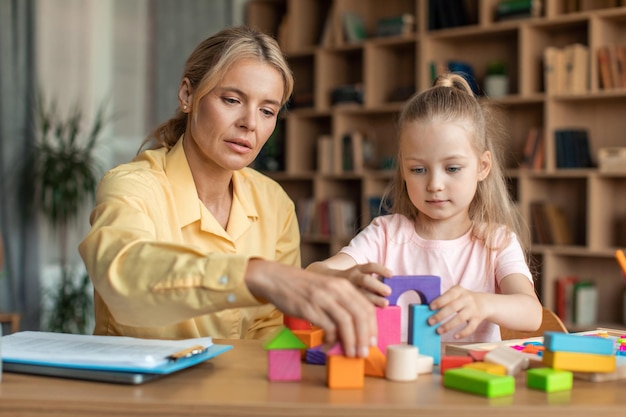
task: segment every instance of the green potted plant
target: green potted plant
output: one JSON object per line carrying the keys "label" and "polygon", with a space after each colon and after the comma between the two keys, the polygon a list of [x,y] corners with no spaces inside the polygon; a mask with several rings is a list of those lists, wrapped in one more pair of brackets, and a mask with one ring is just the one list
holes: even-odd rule
{"label": "green potted plant", "polygon": [[100,167],[94,152],[95,147],[101,135],[105,122],[105,104],[100,106],[90,126],[85,127],[86,122],[80,106],[76,105],[65,117],[60,114],[55,100],[47,102],[40,93],[37,100],[36,129],[37,136],[32,154],[32,159],[24,168],[24,180],[29,181],[30,188],[35,190],[32,203],[48,222],[58,241],[59,258],[61,273],[60,284],[50,293],[44,295],[49,297],[52,306],[44,327],[49,331],[72,333],[87,333],[92,311],[92,294],[90,281],[87,273],[79,277],[70,263],[68,241],[71,223],[76,221],[81,208],[93,198],[100,175]]}
{"label": "green potted plant", "polygon": [[488,97],[495,98],[506,96],[509,92],[509,78],[507,72],[506,64],[500,60],[492,60],[487,67],[487,72],[484,81],[484,87],[485,93]]}

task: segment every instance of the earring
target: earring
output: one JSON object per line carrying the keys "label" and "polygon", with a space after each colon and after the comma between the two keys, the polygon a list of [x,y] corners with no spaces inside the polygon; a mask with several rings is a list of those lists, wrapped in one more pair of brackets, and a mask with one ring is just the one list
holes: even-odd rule
{"label": "earring", "polygon": [[188,107],[185,103],[185,105],[183,105],[183,109],[185,112],[188,108]]}

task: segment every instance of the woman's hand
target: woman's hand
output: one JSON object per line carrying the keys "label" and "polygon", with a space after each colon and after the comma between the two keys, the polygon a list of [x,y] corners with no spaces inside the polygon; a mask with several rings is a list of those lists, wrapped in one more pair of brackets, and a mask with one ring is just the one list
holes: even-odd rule
{"label": "woman's hand", "polygon": [[347,279],[342,279],[273,262],[253,258],[249,262],[245,280],[253,296],[264,299],[273,304],[285,314],[307,320],[323,329],[326,343],[331,344],[340,341],[347,356],[352,357],[356,356],[365,357],[369,354],[369,347],[377,345],[377,324],[374,304]]}
{"label": "woman's hand", "polygon": [[379,277],[391,277],[391,271],[382,265],[375,263],[369,263],[356,265],[346,270],[336,272],[337,275],[345,278],[362,291],[367,298],[375,305],[379,307],[387,307],[389,303],[385,297],[391,295],[391,288],[380,280]]}
{"label": "woman's hand", "polygon": [[344,278],[351,282],[354,286],[362,290],[366,297],[377,306],[385,307],[389,304],[385,297],[391,295],[391,288],[381,282],[380,277],[391,277],[392,273],[389,269],[382,265],[377,263],[357,264],[351,256],[341,252],[323,261],[315,262],[307,266],[306,270],[325,275],[329,275]]}

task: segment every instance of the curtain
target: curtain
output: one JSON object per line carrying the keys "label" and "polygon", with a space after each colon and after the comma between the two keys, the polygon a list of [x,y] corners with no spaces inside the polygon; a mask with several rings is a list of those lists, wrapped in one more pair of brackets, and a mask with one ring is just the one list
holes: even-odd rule
{"label": "curtain", "polygon": [[39,329],[40,305],[38,235],[36,216],[25,207],[21,196],[32,191],[23,189],[20,183],[21,164],[27,157],[34,138],[33,114],[36,85],[35,80],[34,16],[35,0],[0,0],[0,231],[3,240],[5,253],[5,264],[3,276],[0,280],[0,311],[18,312],[22,315],[21,330],[35,330]]}
{"label": "curtain", "polygon": [[148,101],[148,125],[152,128],[173,116],[177,107],[177,97],[180,80],[185,62],[188,56],[198,43],[210,35],[233,24],[234,20],[234,7],[243,7],[240,1],[222,0],[155,0],[150,2],[150,19],[152,46],[149,59],[149,66],[152,72],[149,76]]}

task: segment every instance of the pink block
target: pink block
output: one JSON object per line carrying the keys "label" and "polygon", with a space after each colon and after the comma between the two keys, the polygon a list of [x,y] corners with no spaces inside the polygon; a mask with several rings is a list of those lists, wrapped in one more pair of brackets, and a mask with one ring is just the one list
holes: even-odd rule
{"label": "pink block", "polygon": [[271,381],[297,381],[301,380],[301,353],[299,349],[277,349],[273,350],[268,350],[268,379]]}
{"label": "pink block", "polygon": [[386,354],[386,349],[388,345],[401,344],[401,306],[389,306],[385,308],[376,308],[378,332],[378,347],[380,351]]}

